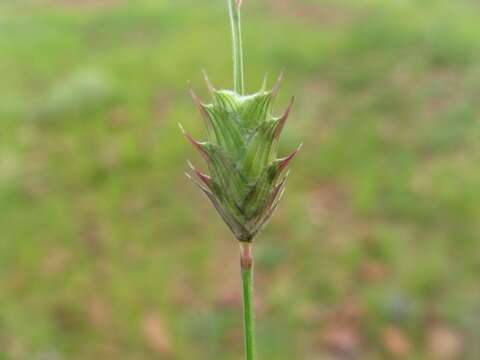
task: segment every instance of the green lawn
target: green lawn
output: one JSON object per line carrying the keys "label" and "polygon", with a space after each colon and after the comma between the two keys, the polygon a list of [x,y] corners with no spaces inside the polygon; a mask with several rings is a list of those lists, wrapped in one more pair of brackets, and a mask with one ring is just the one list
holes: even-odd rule
{"label": "green lawn", "polygon": [[[202,97],[209,96],[200,76],[203,68],[217,87],[232,87],[230,37],[224,1],[162,0],[111,1],[40,0],[2,0],[0,10],[0,359],[17,360],[155,359],[242,360],[243,350],[237,244],[208,202],[185,178],[186,158],[204,166],[178,130],[177,121],[201,139],[203,124],[187,93],[189,79]],[[282,205],[255,245],[259,360],[388,359],[480,359],[480,303],[480,221],[480,26],[477,3],[472,0],[281,0],[244,1],[244,33],[248,90],[259,89],[265,71],[272,83],[283,68],[286,76],[276,109],[281,113],[291,95],[296,95],[296,106],[284,133],[281,151],[285,155],[303,140],[304,146],[294,164]]]}

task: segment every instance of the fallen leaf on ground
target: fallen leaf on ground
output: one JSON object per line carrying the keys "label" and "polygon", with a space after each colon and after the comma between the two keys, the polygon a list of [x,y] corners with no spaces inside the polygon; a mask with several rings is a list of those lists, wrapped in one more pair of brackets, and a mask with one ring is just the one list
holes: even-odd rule
{"label": "fallen leaf on ground", "polygon": [[358,355],[361,349],[361,340],[358,329],[355,326],[335,325],[326,330],[322,341],[324,345],[332,354],[341,358],[350,358],[355,355]]}
{"label": "fallen leaf on ground", "polygon": [[66,268],[71,262],[73,257],[71,251],[65,248],[61,247],[57,247],[51,249],[48,253],[43,262],[42,267],[44,273],[48,276],[54,275],[63,272]]}
{"label": "fallen leaf on ground", "polygon": [[143,329],[143,333],[147,344],[152,350],[161,355],[167,356],[171,356],[171,346],[167,330],[165,325],[161,317],[155,312],[150,312],[144,316],[142,325]]}
{"label": "fallen leaf on ground", "polygon": [[399,327],[391,326],[386,328],[383,332],[382,340],[385,347],[388,352],[392,355],[398,357],[406,357],[411,353],[412,349],[412,345],[410,341],[404,332]]}
{"label": "fallen leaf on ground", "polygon": [[354,299],[350,299],[344,304],[343,304],[330,315],[327,320],[328,324],[323,334],[322,342],[325,347],[335,359],[347,359],[356,358],[361,355],[363,342],[360,331],[360,321],[363,315],[363,310],[359,303]]}
{"label": "fallen leaf on ground", "polygon": [[387,275],[387,271],[386,267],[382,264],[378,262],[372,261],[365,261],[361,266],[360,272],[362,279],[371,282],[379,281],[385,279],[386,275]]}
{"label": "fallen leaf on ground", "polygon": [[447,360],[460,359],[463,353],[465,344],[462,335],[456,330],[445,325],[439,324],[433,326],[429,331],[427,341],[428,350],[433,359],[442,360]]}
{"label": "fallen leaf on ground", "polygon": [[89,300],[87,307],[87,311],[88,317],[91,323],[97,328],[106,328],[110,322],[110,313],[108,304],[100,297],[94,294]]}

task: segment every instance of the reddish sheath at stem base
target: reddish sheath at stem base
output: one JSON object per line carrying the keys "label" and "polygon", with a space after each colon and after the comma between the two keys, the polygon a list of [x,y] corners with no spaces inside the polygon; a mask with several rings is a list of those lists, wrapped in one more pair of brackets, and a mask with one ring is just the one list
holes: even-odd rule
{"label": "reddish sheath at stem base", "polygon": [[240,242],[240,259],[241,269],[244,270],[248,270],[252,268],[253,264],[253,259],[252,244],[250,243],[244,242]]}

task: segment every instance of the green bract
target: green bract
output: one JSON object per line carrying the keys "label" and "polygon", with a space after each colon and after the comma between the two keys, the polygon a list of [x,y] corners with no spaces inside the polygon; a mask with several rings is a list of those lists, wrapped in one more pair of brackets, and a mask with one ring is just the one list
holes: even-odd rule
{"label": "green bract", "polygon": [[181,128],[189,140],[205,159],[210,171],[210,176],[202,173],[189,163],[193,173],[186,175],[205,193],[239,241],[250,242],[273,214],[283,193],[287,176],[286,168],[291,159],[295,156],[299,149],[287,157],[278,159],[277,153],[280,134],[289,115],[294,99],[281,117],[272,116],[272,103],[277,93],[280,80],[272,91],[266,91],[264,86],[259,92],[249,95],[241,95],[229,90],[216,90],[206,78],[213,100],[210,104],[201,103],[192,89],[191,94],[206,124],[208,140],[204,142],[196,141]]}

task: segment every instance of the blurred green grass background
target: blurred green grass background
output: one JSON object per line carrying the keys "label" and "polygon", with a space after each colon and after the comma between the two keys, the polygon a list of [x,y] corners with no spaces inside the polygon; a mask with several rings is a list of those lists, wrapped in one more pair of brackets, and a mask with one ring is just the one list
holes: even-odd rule
{"label": "blurred green grass background", "polygon": [[[205,68],[216,87],[231,87],[230,37],[224,1],[106,0],[2,0],[0,8],[0,359],[243,359],[237,244],[205,198],[183,176],[186,158],[201,163],[177,129],[180,121],[197,137],[202,138],[202,122],[187,94],[187,79],[207,99],[200,71]],[[270,73],[270,84],[284,67],[286,76],[276,108],[280,113],[293,93],[298,100],[280,146],[284,155],[303,140],[303,152],[295,161],[283,204],[255,245],[259,359],[479,359],[480,307],[479,188],[480,12],[477,1],[407,0],[243,0],[247,87],[251,92],[260,87],[264,72]]]}

